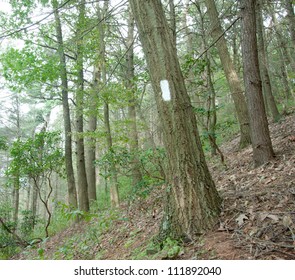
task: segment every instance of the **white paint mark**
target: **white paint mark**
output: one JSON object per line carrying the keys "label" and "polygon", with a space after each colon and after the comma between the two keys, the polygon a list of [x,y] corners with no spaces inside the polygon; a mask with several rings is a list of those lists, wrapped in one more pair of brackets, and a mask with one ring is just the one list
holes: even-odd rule
{"label": "white paint mark", "polygon": [[162,93],[162,97],[164,101],[170,101],[171,99],[171,95],[169,87],[169,83],[168,80],[161,80],[160,83],[160,85]]}

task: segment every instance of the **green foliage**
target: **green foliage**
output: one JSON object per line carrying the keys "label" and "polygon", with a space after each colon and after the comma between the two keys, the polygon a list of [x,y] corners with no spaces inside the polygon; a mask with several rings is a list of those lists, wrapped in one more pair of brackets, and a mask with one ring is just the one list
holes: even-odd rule
{"label": "green foliage", "polygon": [[62,176],[62,167],[64,163],[64,157],[61,148],[59,148],[57,144],[60,142],[60,132],[41,132],[36,134],[34,138],[30,138],[25,141],[19,139],[13,142],[10,152],[12,159],[8,169],[6,173],[9,176],[14,176],[18,175],[27,176],[30,178],[37,178],[43,174],[47,173],[50,174],[54,171]]}
{"label": "green foliage", "polygon": [[68,221],[76,221],[81,220],[90,221],[93,217],[97,217],[97,215],[95,214],[90,214],[92,213],[82,211],[78,209],[72,209],[71,207],[64,203],[59,203],[60,208],[60,212],[63,217]]}
{"label": "green foliage", "polygon": [[20,50],[18,49],[11,48],[1,55],[1,62],[3,70],[3,75],[5,78],[9,87],[15,91],[26,90],[27,88],[31,88],[38,84],[43,85],[47,83],[52,83],[58,80],[59,74],[57,57],[50,54],[40,48],[36,48],[32,49],[29,45],[27,47]]}
{"label": "green foliage", "polygon": [[[12,255],[16,253],[18,249],[18,245],[17,245],[15,240],[11,234],[0,224],[0,259],[7,259]],[[15,229],[15,225],[12,219],[12,213],[13,209],[9,203],[8,202],[4,203],[2,202],[0,205],[0,216],[4,221],[7,227],[11,230]]]}
{"label": "green foliage", "polygon": [[126,147],[114,146],[113,146],[111,150],[107,151],[100,159],[96,161],[96,164],[101,168],[99,169],[104,171],[99,174],[106,179],[111,177],[112,173],[112,166],[114,166],[115,164],[116,169],[122,172],[122,173],[126,173],[128,171],[130,163],[130,154]]}
{"label": "green foliage", "polygon": [[7,138],[2,136],[0,136],[0,150],[7,150],[8,148],[7,142]]}
{"label": "green foliage", "polygon": [[79,233],[72,236],[63,242],[63,246],[59,248],[57,252],[55,252],[54,257],[56,259],[64,259],[68,260],[77,259],[83,259],[85,260],[94,258],[94,244],[99,244],[101,236],[108,230],[109,230],[114,221],[119,218],[119,213],[113,210],[109,210],[100,213],[95,216],[88,222],[87,226],[87,230],[83,234]]}
{"label": "green foliage", "polygon": [[179,245],[179,241],[170,238],[166,238],[163,242],[163,248],[162,250],[167,252],[167,255],[169,259],[173,259],[177,257],[181,249],[181,246]]}
{"label": "green foliage", "polygon": [[[147,245],[143,247],[133,251],[132,258],[137,260],[144,259],[173,259],[177,258],[182,248],[182,247],[178,240],[172,239],[168,237],[161,243],[155,242],[153,237],[147,244]],[[128,244],[130,243],[125,243]]]}
{"label": "green foliage", "polygon": [[21,213],[22,218],[20,224],[20,229],[21,235],[25,237],[26,239],[30,236],[32,235],[34,227],[35,227],[40,220],[36,217],[34,217],[32,211],[28,210],[23,210]]}
{"label": "green foliage", "polygon": [[139,155],[139,159],[143,168],[144,174],[144,178],[147,183],[151,185],[156,185],[160,183],[163,183],[164,179],[163,168],[167,163],[166,162],[167,158],[165,149],[161,147],[156,147],[158,148],[151,148],[140,151]]}
{"label": "green foliage", "polygon": [[[183,60],[184,58],[184,61],[181,66],[182,66],[182,70],[185,76],[187,76],[190,72],[197,76],[199,76],[205,71],[207,64],[207,60],[201,58],[197,59],[192,55],[194,54],[185,54]],[[201,79],[199,82],[202,83]],[[203,84],[198,84],[201,85]]]}

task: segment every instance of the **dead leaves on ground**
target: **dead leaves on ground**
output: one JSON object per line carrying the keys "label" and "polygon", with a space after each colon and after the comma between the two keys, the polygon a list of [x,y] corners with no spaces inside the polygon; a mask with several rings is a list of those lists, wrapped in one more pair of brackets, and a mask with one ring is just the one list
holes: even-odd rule
{"label": "dead leaves on ground", "polygon": [[271,125],[272,142],[276,153],[276,157],[273,161],[255,169],[252,163],[252,154],[251,147],[245,149],[239,152],[229,152],[228,147],[230,146],[227,142],[227,160],[228,168],[217,172],[218,168],[212,166],[214,178],[224,200],[224,207],[221,215],[219,231],[226,231],[231,232],[236,242],[236,245],[248,249],[255,259],[295,259],[295,149],[295,138],[294,134],[295,130],[295,116],[290,116],[282,123],[278,123]]}

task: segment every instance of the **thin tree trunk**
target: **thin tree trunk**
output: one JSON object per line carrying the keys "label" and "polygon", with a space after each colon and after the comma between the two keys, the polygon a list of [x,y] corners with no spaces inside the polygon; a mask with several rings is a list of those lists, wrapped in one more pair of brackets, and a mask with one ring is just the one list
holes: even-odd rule
{"label": "thin tree trunk", "polygon": [[168,236],[176,238],[188,237],[193,238],[212,227],[217,221],[221,202],[205,161],[198,132],[195,115],[186,90],[176,51],[160,0],[149,0],[143,1],[129,0],[134,14],[143,48],[146,57],[151,78],[155,97],[163,131],[164,143],[166,148],[168,161],[167,196],[167,203],[159,237],[161,241]]}
{"label": "thin tree trunk", "polygon": [[[94,136],[91,135],[86,138],[85,155],[85,161],[87,177],[89,202],[97,200],[96,185],[96,169],[95,165],[96,155],[96,141]],[[90,93],[89,103],[90,110],[88,118],[88,123],[87,132],[92,134],[96,131],[97,127],[97,109],[98,105],[97,103],[98,97],[98,93],[97,95],[99,81],[100,79],[99,74],[99,70],[94,66],[93,81],[93,88]]]}
{"label": "thin tree trunk", "polygon": [[277,107],[275,99],[273,95],[271,83],[268,70],[268,65],[266,48],[264,42],[264,30],[262,12],[262,8],[261,6],[262,2],[263,1],[259,0],[257,2],[257,29],[258,47],[259,61],[259,65],[261,73],[262,83],[263,88],[265,97],[267,101],[266,103],[271,113],[273,121],[278,121],[280,118],[280,114]]}
{"label": "thin tree trunk", "polygon": [[173,44],[175,45],[175,48],[177,43],[176,32],[176,20],[175,7],[174,0],[169,0],[169,13],[170,27],[173,40]]}
{"label": "thin tree trunk", "polygon": [[[18,223],[19,210],[20,190],[20,177],[19,170],[17,170],[17,174],[15,174],[14,182],[13,195],[13,205],[14,207],[13,218],[15,230],[17,229]],[[20,123],[20,104],[18,95],[16,95],[16,123],[17,135],[17,139],[19,140],[21,136]]]}
{"label": "thin tree trunk", "polygon": [[68,99],[68,82],[66,65],[66,61],[63,44],[63,37],[62,32],[61,23],[58,10],[58,4],[57,0],[53,0],[51,1],[54,11],[56,35],[58,45],[58,49],[59,61],[60,65],[59,66],[61,82],[63,114],[64,125],[65,139],[65,160],[67,180],[68,190],[68,201],[70,206],[74,208],[78,208],[77,198],[77,194],[76,190],[74,174],[72,158],[72,134],[70,113]]}
{"label": "thin tree trunk", "polygon": [[244,71],[245,90],[247,95],[247,101],[250,119],[251,136],[253,152],[253,157],[255,166],[261,165],[271,160],[274,156],[268,125],[262,93],[262,85],[259,72],[258,53],[257,46],[256,29],[255,0],[243,0],[241,5],[242,21],[242,47]]}
{"label": "thin tree trunk", "polygon": [[[99,31],[100,45],[99,54],[100,52],[100,64],[102,76],[102,84],[105,85],[107,81],[106,74],[106,60],[105,55],[106,57],[105,48],[105,29],[103,17],[106,13],[108,9],[108,1],[105,1],[102,12],[98,6],[98,16],[100,23],[98,27]],[[110,161],[110,166],[111,179],[110,186],[110,193],[111,203],[113,207],[119,207],[119,196],[118,185],[117,172],[114,161]],[[106,135],[107,148],[109,152],[113,153],[113,147],[111,129],[110,124],[109,105],[106,97],[104,100],[104,124]]]}
{"label": "thin tree trunk", "polygon": [[[206,67],[206,71],[207,89],[208,93],[207,102],[207,118],[205,121],[205,128],[208,134],[208,139],[210,144],[211,150],[211,155],[216,155],[217,146],[216,141],[215,129],[217,121],[216,106],[215,101],[216,103],[216,95],[212,78],[211,63],[208,52],[205,53]],[[204,50],[207,49],[207,45],[205,37],[206,35],[204,23],[204,16],[201,10],[199,3],[195,3],[196,6],[200,17],[201,24],[201,28],[202,46]]]}
{"label": "thin tree trunk", "polygon": [[[240,127],[240,131],[241,135],[240,140],[240,147],[242,148],[246,146],[251,143],[250,134],[249,122],[249,118],[246,101],[243,93],[242,84],[235,69],[231,58],[228,49],[226,40],[223,35],[217,42],[216,44],[219,55],[229,86],[234,103]],[[208,9],[208,15],[211,23],[212,29],[212,37],[215,41],[220,37],[223,32],[216,6],[214,0],[206,0],[205,2]]]}
{"label": "thin tree trunk", "polygon": [[211,155],[216,155],[216,147],[217,147],[215,130],[217,121],[216,106],[215,101],[216,103],[216,95],[212,79],[211,66],[209,57],[206,54],[207,64],[207,71],[208,91],[208,119],[207,124],[209,139],[209,141],[211,149]]}
{"label": "thin tree trunk", "polygon": [[286,40],[283,35],[283,31],[276,17],[274,9],[272,6],[272,5],[267,6],[269,7],[271,18],[272,18],[273,26],[272,26],[275,31],[278,42],[282,52],[283,52],[283,60],[284,64],[290,66],[293,72],[295,72],[295,59],[294,57],[289,50],[287,46],[288,44]]}
{"label": "thin tree trunk", "polygon": [[84,71],[83,62],[83,30],[85,27],[85,0],[81,0],[79,4],[79,16],[77,30],[77,69],[78,73],[77,78],[76,106],[76,127],[77,135],[76,139],[77,163],[77,171],[78,191],[78,195],[79,209],[88,213],[89,209],[88,189],[86,172],[85,163],[84,138],[83,134],[84,130],[83,118],[84,95],[84,78],[83,69]]}
{"label": "thin tree trunk", "polygon": [[37,209],[38,191],[38,179],[34,180],[32,179],[30,180],[33,185],[32,186],[32,191],[33,189],[31,200],[31,211],[33,220],[32,227],[34,230],[37,214]]}
{"label": "thin tree trunk", "polygon": [[140,161],[138,157],[139,148],[137,127],[136,110],[136,101],[134,79],[134,52],[133,48],[134,38],[134,18],[130,10],[129,12],[128,25],[128,29],[127,46],[128,50],[126,56],[127,75],[126,76],[126,87],[129,92],[130,96],[128,107],[128,118],[130,121],[129,129],[130,133],[129,142],[130,150],[132,158],[131,162],[132,176],[132,182],[133,186],[139,185],[142,180],[142,174],[140,168]]}
{"label": "thin tree trunk", "polygon": [[290,35],[291,33],[291,39],[293,47],[293,54],[294,56],[295,46],[295,22],[294,5],[294,1],[292,0],[285,0],[285,2],[287,13],[287,17],[289,25]]}

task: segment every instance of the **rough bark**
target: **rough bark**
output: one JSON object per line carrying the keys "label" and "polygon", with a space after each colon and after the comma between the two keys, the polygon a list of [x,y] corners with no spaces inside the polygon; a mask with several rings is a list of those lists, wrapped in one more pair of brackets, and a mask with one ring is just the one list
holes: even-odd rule
{"label": "rough bark", "polygon": [[[167,190],[167,203],[159,237],[162,240],[168,236],[176,238],[186,237],[193,238],[211,228],[217,222],[220,206],[220,199],[207,167],[202,149],[197,127],[196,120],[185,85],[174,45],[160,0],[150,0],[144,1],[130,0],[130,2],[139,32],[140,38],[147,61],[163,132],[164,142],[167,153],[168,163]],[[162,96],[160,82],[167,79],[171,95],[171,101],[165,101]]]}
{"label": "rough bark", "polygon": [[88,213],[89,209],[88,188],[86,171],[85,164],[84,135],[83,137],[84,127],[83,120],[84,112],[84,90],[83,57],[83,34],[85,15],[85,0],[81,0],[79,7],[79,16],[77,30],[77,81],[76,104],[76,130],[77,134],[76,141],[76,155],[77,173],[78,191],[78,195],[79,209]]}
{"label": "rough bark", "polygon": [[253,151],[253,157],[255,166],[259,166],[267,162],[273,158],[274,154],[270,137],[267,119],[265,109],[262,91],[262,85],[260,77],[258,58],[258,54],[256,32],[256,21],[255,8],[256,0],[243,0],[241,4],[242,26],[242,51],[243,57],[244,77],[245,89],[247,98],[247,102],[249,113],[252,145]]}
{"label": "rough bark", "polygon": [[[247,109],[247,106],[243,92],[242,85],[234,66],[228,49],[226,40],[224,36],[223,36],[217,41],[216,45],[225,75],[229,85],[230,90],[234,103],[237,115],[240,128],[241,137],[240,138],[240,147],[242,148],[246,146],[251,143],[250,134],[249,121],[249,117]],[[208,15],[211,23],[212,29],[212,39],[217,40],[223,32],[216,6],[214,0],[206,0],[205,2],[208,9]]]}
{"label": "rough bark", "polygon": [[72,136],[71,121],[69,105],[68,100],[68,82],[66,64],[66,59],[64,51],[63,42],[63,37],[62,32],[61,23],[58,10],[58,4],[57,0],[53,0],[51,1],[54,11],[55,25],[56,33],[56,37],[58,45],[58,49],[57,52],[59,56],[59,67],[61,83],[62,100],[63,114],[64,127],[65,139],[65,163],[67,180],[68,190],[68,201],[70,206],[74,208],[78,208],[77,198],[77,194],[76,190],[74,174],[72,158]]}
{"label": "rough bark", "polygon": [[257,31],[258,45],[259,61],[260,73],[261,71],[262,84],[267,106],[268,107],[274,121],[278,121],[280,118],[280,114],[277,107],[275,99],[273,95],[272,87],[269,74],[268,67],[267,53],[264,41],[264,31],[262,11],[262,2],[263,1],[259,0],[257,2]]}

